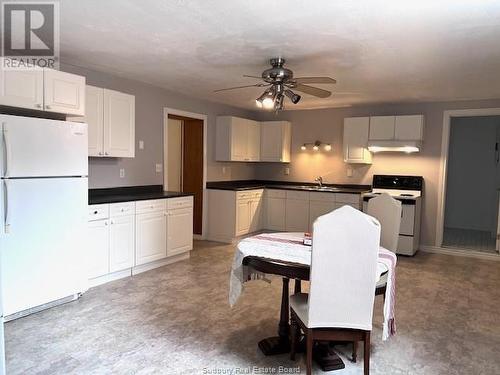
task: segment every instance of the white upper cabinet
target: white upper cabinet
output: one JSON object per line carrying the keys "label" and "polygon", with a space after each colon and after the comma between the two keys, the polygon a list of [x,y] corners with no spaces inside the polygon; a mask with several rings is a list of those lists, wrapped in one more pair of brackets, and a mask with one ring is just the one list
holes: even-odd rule
{"label": "white upper cabinet", "polygon": [[370,117],[370,121],[369,140],[394,140],[395,124],[395,116],[376,116],[374,117]]}
{"label": "white upper cabinet", "polygon": [[85,111],[85,77],[59,71],[47,69],[48,70],[44,70],[44,110],[50,112],[78,115],[84,115]]}
{"label": "white upper cabinet", "polygon": [[13,71],[0,69],[0,105],[32,109],[43,110],[43,70],[23,70]]}
{"label": "white upper cabinet", "polygon": [[369,141],[423,141],[424,115],[403,115],[401,116],[376,116],[370,117]]}
{"label": "white upper cabinet", "polygon": [[423,115],[408,115],[406,116],[395,116],[395,139],[403,141],[418,141],[423,140],[423,135],[424,119]]}
{"label": "white upper cabinet", "polygon": [[266,122],[261,122],[260,161],[269,162],[290,162],[291,132],[291,123],[286,121],[270,121]]}
{"label": "white upper cabinet", "polygon": [[246,161],[248,162],[260,160],[260,123],[252,120],[230,116],[217,116],[216,143],[216,161]]}
{"label": "white upper cabinet", "polygon": [[88,152],[89,156],[103,156],[104,152],[104,140],[103,103],[103,96],[104,90],[100,88],[88,85],[86,88],[86,111],[84,120],[88,125]]}
{"label": "white upper cabinet", "polygon": [[367,150],[368,143],[370,119],[369,117],[354,117],[352,118],[345,118],[344,123],[343,146],[344,162],[348,163],[367,164],[372,164],[372,154]]}
{"label": "white upper cabinet", "polygon": [[39,70],[20,70],[14,71],[4,70],[0,72],[0,105],[31,109],[42,110],[49,112],[59,113],[73,115],[84,115],[85,111],[85,77],[59,71],[49,69]]}
{"label": "white upper cabinet", "polygon": [[104,105],[104,155],[118,157],[135,157],[135,98],[134,96],[111,90],[104,89],[103,99]]}

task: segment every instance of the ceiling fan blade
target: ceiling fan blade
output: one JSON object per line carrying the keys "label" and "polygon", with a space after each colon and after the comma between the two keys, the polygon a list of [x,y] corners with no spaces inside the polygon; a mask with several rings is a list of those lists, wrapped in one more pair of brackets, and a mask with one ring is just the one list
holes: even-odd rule
{"label": "ceiling fan blade", "polygon": [[309,84],[334,84],[338,81],[330,77],[297,77],[299,78],[295,78],[291,81],[298,83]]}
{"label": "ceiling fan blade", "polygon": [[262,77],[260,76],[247,75],[243,75],[243,77],[251,78],[262,79]]}
{"label": "ceiling fan blade", "polygon": [[329,91],[314,87],[306,85],[301,84],[297,84],[292,86],[295,91],[298,91],[321,98],[325,98],[329,97],[332,93]]}
{"label": "ceiling fan blade", "polygon": [[256,84],[250,85],[239,86],[214,90],[214,92],[218,92],[230,90],[245,88],[252,87],[261,87],[268,86],[268,84],[260,83]]}

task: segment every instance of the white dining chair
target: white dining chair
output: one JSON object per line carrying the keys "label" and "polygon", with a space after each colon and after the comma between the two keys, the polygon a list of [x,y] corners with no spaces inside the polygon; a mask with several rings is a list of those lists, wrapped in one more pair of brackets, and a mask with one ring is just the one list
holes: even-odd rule
{"label": "white dining chair", "polygon": [[380,236],[380,225],[377,220],[349,206],[344,206],[318,218],[313,225],[313,238],[309,294],[297,293],[290,298],[291,316],[291,359],[295,359],[295,355],[298,327],[302,329],[306,337],[307,375],[312,373],[312,352],[314,342],[320,340],[364,341],[364,374],[369,375],[370,343],[375,287]]}

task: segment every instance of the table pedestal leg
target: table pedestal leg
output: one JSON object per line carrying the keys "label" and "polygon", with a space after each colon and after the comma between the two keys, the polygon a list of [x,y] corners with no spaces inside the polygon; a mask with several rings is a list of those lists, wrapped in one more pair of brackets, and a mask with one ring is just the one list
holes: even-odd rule
{"label": "table pedestal leg", "polygon": [[283,278],[282,296],[280,318],[277,337],[271,337],[261,340],[258,345],[262,352],[266,355],[274,355],[287,353],[290,351],[289,332],[290,327],[289,324],[289,278]]}

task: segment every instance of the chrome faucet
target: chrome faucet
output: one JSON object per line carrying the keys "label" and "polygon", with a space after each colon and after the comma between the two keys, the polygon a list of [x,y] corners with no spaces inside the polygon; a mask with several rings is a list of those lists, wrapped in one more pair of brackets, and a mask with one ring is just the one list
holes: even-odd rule
{"label": "chrome faucet", "polygon": [[319,188],[322,188],[323,184],[323,180],[322,176],[319,176],[315,178],[315,182],[318,182],[319,186]]}

